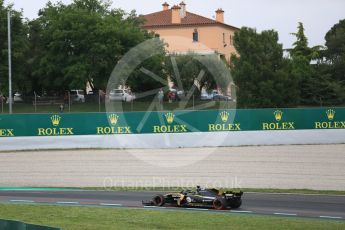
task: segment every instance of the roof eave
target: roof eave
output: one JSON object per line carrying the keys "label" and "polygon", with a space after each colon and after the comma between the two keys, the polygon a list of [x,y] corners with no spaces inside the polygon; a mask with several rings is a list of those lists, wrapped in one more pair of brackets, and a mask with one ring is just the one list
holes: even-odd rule
{"label": "roof eave", "polygon": [[173,24],[165,25],[167,24],[161,25],[143,25],[142,28],[147,29],[161,28],[168,27],[187,27],[204,26],[220,26],[230,28],[236,30],[240,30],[240,28],[226,24],[218,22],[214,22],[216,23],[207,23],[189,24]]}

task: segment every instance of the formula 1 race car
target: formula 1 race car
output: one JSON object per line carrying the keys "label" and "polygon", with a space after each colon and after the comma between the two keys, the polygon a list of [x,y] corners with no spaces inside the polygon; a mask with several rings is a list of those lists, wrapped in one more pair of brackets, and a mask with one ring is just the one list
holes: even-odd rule
{"label": "formula 1 race car", "polygon": [[142,201],[143,205],[152,206],[162,206],[166,205],[178,207],[188,207],[209,208],[213,208],[217,210],[228,209],[235,209],[240,207],[242,203],[242,198],[243,192],[231,192],[233,191],[221,192],[216,189],[202,189],[198,185],[196,191],[188,190],[184,190],[179,193],[170,193],[163,195],[157,195],[153,197],[151,201]]}

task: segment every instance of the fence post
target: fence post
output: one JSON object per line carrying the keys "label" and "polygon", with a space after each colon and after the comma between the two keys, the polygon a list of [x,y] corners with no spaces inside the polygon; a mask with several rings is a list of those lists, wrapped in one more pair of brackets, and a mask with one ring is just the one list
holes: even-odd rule
{"label": "fence post", "polygon": [[195,110],[195,95],[193,93],[193,110]]}
{"label": "fence post", "polygon": [[37,111],[37,95],[35,91],[34,92],[34,104],[35,114]]}
{"label": "fence post", "polygon": [[2,113],[4,112],[3,109],[4,111],[3,100],[4,102],[4,97],[1,95],[1,101]]}
{"label": "fence post", "polygon": [[71,100],[70,91],[68,91],[68,98],[69,102],[68,100],[69,110],[69,114],[71,111]]}
{"label": "fence post", "polygon": [[99,108],[99,112],[101,112],[101,90],[98,90],[98,100]]}

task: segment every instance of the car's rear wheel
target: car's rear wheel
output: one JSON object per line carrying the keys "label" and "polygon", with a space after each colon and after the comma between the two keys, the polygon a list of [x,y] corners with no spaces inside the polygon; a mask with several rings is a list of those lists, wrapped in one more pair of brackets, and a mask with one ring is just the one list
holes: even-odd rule
{"label": "car's rear wheel", "polygon": [[155,206],[163,206],[165,204],[165,200],[163,196],[161,195],[155,195],[157,196],[153,197],[152,201]]}
{"label": "car's rear wheel", "polygon": [[222,198],[216,198],[213,202],[213,208],[217,210],[221,210],[226,209],[226,200]]}

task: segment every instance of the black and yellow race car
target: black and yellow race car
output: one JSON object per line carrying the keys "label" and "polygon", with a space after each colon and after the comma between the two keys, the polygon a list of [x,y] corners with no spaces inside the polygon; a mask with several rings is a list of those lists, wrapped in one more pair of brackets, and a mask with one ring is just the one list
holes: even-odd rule
{"label": "black and yellow race car", "polygon": [[218,210],[227,209],[235,209],[240,207],[242,203],[242,198],[243,192],[234,192],[230,191],[222,192],[216,189],[203,189],[198,185],[196,190],[184,190],[178,193],[170,193],[163,195],[159,194],[154,196],[150,201],[142,201],[143,205],[150,206],[161,206],[168,205],[166,206],[185,207],[210,208]]}

